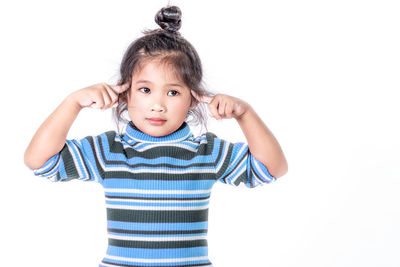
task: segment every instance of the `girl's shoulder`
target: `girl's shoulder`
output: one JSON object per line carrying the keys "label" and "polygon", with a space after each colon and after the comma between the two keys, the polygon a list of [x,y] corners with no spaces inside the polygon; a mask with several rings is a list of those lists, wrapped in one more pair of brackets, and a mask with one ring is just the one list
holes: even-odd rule
{"label": "girl's shoulder", "polygon": [[192,134],[191,138],[188,139],[191,141],[196,142],[202,144],[213,143],[216,138],[218,138],[214,133],[210,132],[206,132],[204,133],[200,134],[202,135],[194,136]]}
{"label": "girl's shoulder", "polygon": [[220,139],[217,135],[212,132],[205,132],[205,133],[193,138],[192,142],[196,143],[199,147],[199,152],[204,150],[207,154],[208,153],[212,151],[219,150],[221,146],[224,146],[224,144],[229,143],[224,140]]}
{"label": "girl's shoulder", "polygon": [[122,141],[123,137],[113,130],[109,130],[96,135],[89,135],[80,140],[80,141],[85,140],[87,140],[96,145],[101,149],[105,147],[110,147],[114,145],[114,144]]}

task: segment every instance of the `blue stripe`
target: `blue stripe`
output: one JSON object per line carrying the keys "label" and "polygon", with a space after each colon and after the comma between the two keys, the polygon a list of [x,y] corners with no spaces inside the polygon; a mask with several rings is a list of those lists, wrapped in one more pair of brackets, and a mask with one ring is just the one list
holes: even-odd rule
{"label": "blue stripe", "polygon": [[[172,157],[158,157],[150,160],[145,158],[140,157],[136,157],[126,160],[123,155],[114,153],[110,153],[107,157],[107,161],[112,161],[112,166],[115,167],[122,166],[126,166],[126,164],[119,164],[114,161],[121,161],[125,162],[130,165],[143,164],[150,164],[154,165],[161,164],[170,164],[176,166],[183,167],[187,167],[195,163],[213,163],[212,158],[208,155],[204,156],[204,155],[195,156],[195,157],[189,160],[185,160],[179,159]],[[211,166],[195,166],[195,168],[204,169],[209,169]],[[148,167],[135,167],[135,169],[140,168],[150,168]],[[168,169],[182,169],[180,168],[175,168],[171,167]],[[153,168],[155,167],[150,167]]]}
{"label": "blue stripe", "polygon": [[145,197],[150,198],[148,197],[167,198],[179,198],[183,199],[188,198],[196,198],[209,197],[210,195],[210,193],[198,194],[153,194],[147,193],[149,194],[132,193],[128,193],[110,192],[106,192],[107,196],[118,196],[123,197],[121,196],[128,197]]}
{"label": "blue stripe", "polygon": [[228,182],[226,183],[233,184],[232,180],[238,178],[237,176],[242,174],[244,170],[246,170],[243,165],[243,164],[237,168],[233,173],[229,174],[229,178],[225,180]]}
{"label": "blue stripe", "polygon": [[[247,152],[248,154],[248,149],[243,149],[242,153],[239,154],[240,149],[243,147],[243,144],[235,144],[233,149],[232,151],[231,160],[229,163],[230,167],[227,169],[225,173],[229,173],[230,172],[235,168],[240,168],[240,169],[244,167],[246,163],[246,160],[248,160],[248,157],[246,157]],[[237,165],[241,162],[242,162],[241,165],[239,166]],[[243,163],[242,161],[244,157],[244,161]]]}
{"label": "blue stripe", "polygon": [[[140,258],[151,259],[156,259],[160,258],[169,259],[185,257],[185,258],[190,257],[198,257],[207,256],[208,248],[206,247],[196,247],[192,248],[167,249],[145,249],[135,248],[135,255],[140,255]],[[107,254],[114,256],[121,257],[137,257],[132,255],[132,249],[119,247],[109,246],[107,252]]]}
{"label": "blue stripe", "polygon": [[147,180],[144,182],[140,180],[129,179],[131,180],[124,179],[112,178],[106,178],[103,183],[103,187],[106,189],[125,188],[131,188],[143,190],[190,190],[188,189],[197,190],[210,190],[215,182],[215,180],[179,180],[175,181]]}
{"label": "blue stripe", "polygon": [[109,246],[107,252],[107,254],[115,256],[124,257],[136,257],[137,254],[141,258],[149,259],[168,258],[194,257],[207,256],[208,248],[206,247],[197,247],[177,249],[145,249],[135,248],[135,255],[132,255],[132,249],[128,248]]}

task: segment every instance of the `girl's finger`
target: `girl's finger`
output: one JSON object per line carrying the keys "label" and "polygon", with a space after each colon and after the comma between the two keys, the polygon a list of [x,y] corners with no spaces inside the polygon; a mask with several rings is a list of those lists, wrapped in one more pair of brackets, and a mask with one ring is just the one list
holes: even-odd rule
{"label": "girl's finger", "polygon": [[232,118],[233,112],[233,104],[229,102],[229,103],[226,104],[225,109],[225,114],[227,118]]}
{"label": "girl's finger", "polygon": [[128,89],[129,89],[130,85],[128,81],[127,83],[126,83],[122,85],[118,85],[112,86],[112,88],[115,92],[119,94],[122,93]]}
{"label": "girl's finger", "polygon": [[96,92],[96,94],[93,99],[93,102],[90,106],[91,108],[100,109],[104,106],[104,100],[101,92]]}
{"label": "girl's finger", "polygon": [[218,112],[221,117],[224,117],[225,115],[225,113],[226,101],[220,101],[218,107]]}
{"label": "girl's finger", "polygon": [[105,87],[112,101],[113,102],[118,99],[118,93],[116,92],[115,91],[113,87],[114,86],[111,86],[107,84],[105,84]]}
{"label": "girl's finger", "polygon": [[194,98],[198,101],[204,103],[210,104],[213,99],[213,97],[204,95],[202,96],[201,96],[193,90],[191,90],[191,92]]}
{"label": "girl's finger", "polygon": [[101,109],[103,110],[107,109],[112,102],[111,98],[108,93],[107,88],[105,88],[107,89],[102,91],[102,95],[104,102],[104,103]]}
{"label": "girl's finger", "polygon": [[115,92],[111,87],[107,87],[107,92],[111,100],[111,103],[106,106],[105,108],[107,108],[114,107],[114,106],[118,101],[118,94],[116,93]]}
{"label": "girl's finger", "polygon": [[243,106],[239,104],[235,104],[234,108],[234,112],[236,116],[241,116],[244,112],[244,108]]}
{"label": "girl's finger", "polygon": [[211,114],[211,116],[218,120],[222,119],[221,118],[219,115],[218,110],[218,106],[219,102],[218,102],[215,97],[214,100],[209,104],[208,105],[209,110]]}

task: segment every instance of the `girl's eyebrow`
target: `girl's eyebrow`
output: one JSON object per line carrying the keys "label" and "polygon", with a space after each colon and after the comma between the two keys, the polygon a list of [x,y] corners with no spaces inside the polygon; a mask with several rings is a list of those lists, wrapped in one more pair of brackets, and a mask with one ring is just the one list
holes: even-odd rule
{"label": "girl's eyebrow", "polygon": [[[136,83],[136,84],[141,83],[152,83],[151,81],[145,80],[138,80]],[[175,83],[170,83],[165,85],[171,86],[174,86],[183,87],[182,85]]]}

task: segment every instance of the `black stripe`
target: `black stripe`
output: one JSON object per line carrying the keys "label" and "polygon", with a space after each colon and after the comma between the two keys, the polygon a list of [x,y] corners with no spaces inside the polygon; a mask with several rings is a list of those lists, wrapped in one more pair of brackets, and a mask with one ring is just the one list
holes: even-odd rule
{"label": "black stripe", "polygon": [[250,188],[254,188],[255,187],[254,182],[255,176],[259,177],[257,176],[254,170],[254,168],[253,163],[250,156],[249,155],[250,167],[249,182]]}
{"label": "black stripe", "polygon": [[185,211],[171,211],[159,210],[155,211],[151,210],[135,210],[117,209],[107,208],[107,219],[112,221],[133,222],[159,223],[174,223],[197,222],[202,222],[208,220],[208,209],[191,211],[193,210]]}
{"label": "black stripe", "polygon": [[157,249],[166,249],[179,248],[198,247],[207,246],[207,240],[204,239],[200,240],[178,241],[136,241],[124,240],[120,240],[109,238],[108,241],[109,246],[113,246],[129,248],[134,248]]}
{"label": "black stripe", "polygon": [[[146,180],[172,181],[195,180],[215,180],[215,172],[205,173],[186,173],[176,174],[166,173],[165,170],[160,169],[160,172],[156,173],[136,173],[125,171],[109,171],[104,173],[104,178],[115,179],[125,179]],[[127,164],[122,164],[125,165]]]}
{"label": "black stripe", "polygon": [[[75,166],[75,163],[72,155],[67,144],[65,144],[61,152],[61,156],[63,160],[64,166],[65,171],[67,176],[63,181],[68,181],[74,179],[80,178],[77,168],[79,168],[79,166]],[[78,146],[73,139],[73,145],[71,145],[71,146],[75,145],[79,154],[82,159],[83,157],[81,151],[81,150]],[[88,169],[86,163],[84,161],[85,171],[88,172]]]}
{"label": "black stripe", "polygon": [[[203,163],[194,163],[186,165],[178,165],[167,163],[152,164],[148,163],[128,164],[127,162],[123,161],[112,161],[112,165],[113,164],[120,164],[128,166],[132,168],[146,167],[155,168],[164,168],[181,169],[185,169],[195,167],[209,167],[213,166],[213,162]],[[164,157],[164,156],[160,154],[155,158]],[[174,157],[166,156],[165,157],[173,158]],[[141,156],[140,158],[146,158],[142,156]],[[107,161],[107,163],[111,162],[111,161]],[[135,157],[138,158],[140,157]]]}
{"label": "black stripe", "polygon": [[[229,165],[229,161],[231,157],[233,149],[233,145],[231,144],[225,145],[225,141],[221,141],[221,146],[220,144],[219,153],[216,161],[215,163],[217,167],[219,163],[222,159],[222,166],[216,175],[217,178],[219,179],[225,172]],[[226,147],[227,153],[224,159],[223,156],[223,152],[225,147]]]}
{"label": "black stripe", "polygon": [[180,160],[191,160],[198,155],[197,154],[197,153],[187,149],[179,147],[168,146],[163,146],[159,144],[159,145],[152,147],[154,148],[149,148],[143,151],[138,151],[133,147],[131,147],[125,148],[127,158],[130,159],[136,157],[141,157],[147,159],[153,159],[157,158],[161,156],[169,157]]}
{"label": "black stripe", "polygon": [[[123,267],[160,267],[160,265],[132,265],[128,264],[114,263],[106,260],[102,260],[102,263],[109,264],[116,266]],[[183,264],[177,265],[168,265],[168,267],[196,267],[207,266],[211,266],[211,262],[207,262],[209,263],[190,264],[189,264],[181,265]]]}
{"label": "black stripe", "polygon": [[194,198],[194,197],[189,198],[185,198],[184,194],[181,198],[172,197],[174,198],[168,198],[167,196],[163,197],[136,197],[118,196],[110,196],[106,194],[105,196],[106,198],[115,199],[129,199],[148,200],[161,200],[165,201],[178,200],[182,201],[199,200],[205,200],[210,198],[210,196]]}
{"label": "black stripe", "polygon": [[[97,138],[99,144],[99,150],[103,152],[98,155],[97,156],[96,150],[97,144],[96,146],[95,141],[93,137],[89,138],[88,136],[87,139],[90,144],[94,156],[95,164],[96,162],[96,167],[100,176],[100,177],[104,178],[104,174],[105,172],[101,165],[98,157],[101,155],[102,155],[103,155],[103,159],[105,158],[104,155],[104,148],[102,143],[101,142],[101,135],[97,136]],[[105,134],[109,133],[111,132],[108,132]]]}
{"label": "black stripe", "polygon": [[159,235],[166,234],[164,235],[179,234],[190,234],[207,233],[207,229],[199,230],[184,230],[158,231],[148,231],[130,230],[116,229],[112,228],[108,228],[108,232],[118,233],[131,234],[140,234],[155,235]]}
{"label": "black stripe", "polygon": [[[130,168],[148,167],[153,168],[161,167],[162,168],[182,169],[186,169],[194,167],[210,167],[214,166],[214,163],[210,161],[211,162],[203,163],[195,163],[179,166],[181,165],[176,165],[168,163],[151,164],[147,163],[130,164],[125,161],[111,160],[104,159],[105,163],[111,165],[111,166],[116,165],[124,165],[129,167]],[[142,153],[140,156],[136,156],[136,158],[145,158]],[[162,157],[164,156],[160,154],[156,158]],[[168,156],[166,157],[173,158],[169,156]]]}
{"label": "black stripe", "polygon": [[[189,150],[185,148],[174,146],[167,146],[169,145],[164,146],[161,144],[155,144],[155,146],[151,148],[148,148],[143,151],[137,151],[135,146],[142,145],[142,143],[136,143],[124,148],[120,140],[115,140],[115,134],[113,138],[108,138],[109,143],[119,144],[111,147],[111,152],[116,154],[121,153],[125,155],[128,160],[135,157],[141,157],[147,159],[153,159],[162,156],[173,157],[171,158],[186,160],[190,160],[198,155],[197,151]],[[194,142],[192,143],[199,147],[206,145],[204,144],[199,145],[198,143]],[[188,145],[190,148],[195,148],[189,145]],[[180,144],[186,141],[181,141]]]}
{"label": "black stripe", "polygon": [[[223,176],[223,179],[226,183],[226,177],[228,177],[239,168],[242,166],[240,165],[242,164],[237,164],[231,171]],[[244,158],[248,156],[248,153],[246,153],[237,161],[240,163],[244,160]],[[247,178],[247,170],[245,167],[245,172],[238,177],[242,177],[240,176],[245,175]],[[232,159],[229,159],[229,163],[231,160]],[[244,166],[247,166],[247,164],[245,163],[246,165]],[[237,185],[236,182],[235,184]]]}
{"label": "black stripe", "polygon": [[[216,135],[210,132],[207,132],[206,134],[206,138],[207,142],[200,145],[200,146],[197,152],[198,155],[212,155],[214,150],[215,142]],[[201,143],[201,140],[200,141]]]}
{"label": "black stripe", "polygon": [[[140,156],[147,159],[151,159],[158,158],[161,154],[161,156],[165,156],[172,157],[176,159],[189,160],[193,159],[197,155],[197,151],[193,151],[186,148],[165,144],[166,145],[160,144],[153,144],[156,145],[148,149],[148,145],[139,148],[139,150],[144,149],[143,151],[138,151],[136,147],[132,147],[134,152],[128,156],[136,157],[140,153]],[[186,141],[182,141],[176,144],[182,145]],[[193,149],[194,147],[188,144],[187,146]],[[197,147],[200,145],[193,142]]]}
{"label": "black stripe", "polygon": [[[78,173],[79,166],[75,166],[75,163],[73,159],[72,153],[68,149],[67,145],[65,145],[65,150],[60,151],[63,158],[64,166],[67,175],[67,179],[62,180],[65,181],[69,181],[69,180],[81,178]],[[104,171],[101,166],[96,155],[94,140],[93,136],[87,136],[80,141],[83,147],[85,141],[87,141],[94,156],[97,168],[101,177],[103,175]],[[89,169],[89,167],[85,159],[87,157],[83,155],[82,149],[75,139],[73,143],[83,161],[82,162],[84,166],[85,170],[88,175],[87,180],[93,180],[93,177]],[[100,149],[103,150],[102,146]]]}
{"label": "black stripe", "polygon": [[246,184],[248,184],[248,177],[245,171],[244,173],[243,173],[235,180],[234,185],[237,186],[241,183]]}

